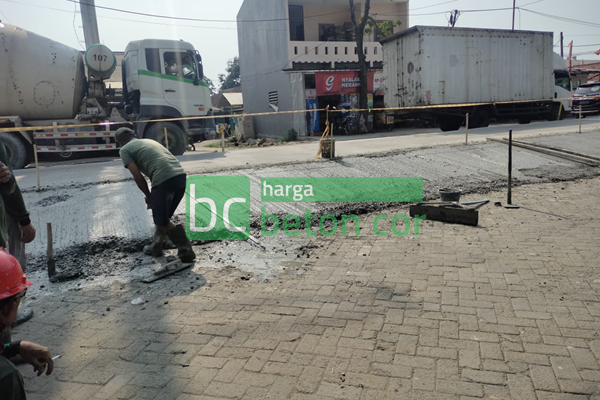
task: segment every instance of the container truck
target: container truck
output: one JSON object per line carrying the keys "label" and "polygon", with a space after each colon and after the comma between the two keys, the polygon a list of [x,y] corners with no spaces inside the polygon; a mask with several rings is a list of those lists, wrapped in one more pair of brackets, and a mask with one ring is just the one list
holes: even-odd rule
{"label": "container truck", "polygon": [[[191,143],[201,140],[204,135],[214,130],[214,120],[209,118],[212,112],[209,89],[203,78],[202,58],[192,44],[182,41],[150,39],[130,42],[126,48],[122,64],[123,100],[117,101],[115,90],[106,87],[104,81],[112,75],[116,66],[116,57],[106,46],[99,44],[90,45],[85,53],[44,37],[11,25],[0,24],[0,85],[2,92],[0,99],[0,140],[7,145],[14,168],[22,168],[32,161],[34,146],[38,153],[67,153],[82,151],[115,150],[114,132],[121,126],[128,126],[135,130],[139,138],[150,138],[165,144],[174,155],[181,155]],[[165,123],[157,120],[171,119]]]}
{"label": "container truck", "polygon": [[416,26],[382,40],[383,49],[385,85],[384,100],[387,108],[413,108],[400,110],[396,115],[403,118],[436,120],[442,131],[458,130],[464,124],[469,113],[469,128],[487,127],[492,119],[510,119],[525,123],[537,118],[557,119],[559,113],[569,113],[571,108],[570,80],[563,61],[562,68],[553,51],[553,34],[548,32],[514,31],[483,29]]}

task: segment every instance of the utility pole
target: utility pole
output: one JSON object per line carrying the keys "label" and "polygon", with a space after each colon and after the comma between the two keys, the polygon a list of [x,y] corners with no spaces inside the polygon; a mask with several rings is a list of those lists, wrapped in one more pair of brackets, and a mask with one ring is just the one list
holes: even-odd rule
{"label": "utility pole", "polygon": [[563,32],[560,32],[560,52],[561,58],[564,58],[564,37]]}
{"label": "utility pole", "polygon": [[79,4],[80,4],[81,13],[86,49],[95,44],[100,44],[99,33],[97,22],[95,4],[95,0],[80,0]]}
{"label": "utility pole", "polygon": [[513,0],[513,7],[512,24],[512,29],[514,32],[515,24],[515,18],[516,4],[516,0]]}

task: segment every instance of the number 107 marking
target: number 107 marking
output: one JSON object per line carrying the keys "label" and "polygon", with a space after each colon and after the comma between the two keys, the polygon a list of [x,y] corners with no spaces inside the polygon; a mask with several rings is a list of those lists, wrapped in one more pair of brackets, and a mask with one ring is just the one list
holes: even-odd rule
{"label": "number 107 marking", "polygon": [[106,62],[108,57],[107,55],[98,55],[94,54],[93,57],[95,61],[97,61]]}

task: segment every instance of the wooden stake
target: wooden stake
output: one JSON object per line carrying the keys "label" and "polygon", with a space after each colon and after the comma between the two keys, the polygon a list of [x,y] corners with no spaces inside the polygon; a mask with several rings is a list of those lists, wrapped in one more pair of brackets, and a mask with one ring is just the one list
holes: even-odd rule
{"label": "wooden stake", "polygon": [[224,140],[225,136],[225,128],[223,124],[221,127],[220,137],[221,135],[221,142],[222,152],[225,152],[225,144]]}
{"label": "wooden stake", "polygon": [[559,108],[558,116],[557,117],[557,121],[560,121],[562,113],[563,107],[563,105],[561,101]]}
{"label": "wooden stake", "polygon": [[169,149],[168,136],[167,129],[168,128],[164,127],[165,142],[165,146],[168,150]]}
{"label": "wooden stake", "polygon": [[582,115],[582,107],[580,104],[579,109],[579,128],[578,133],[581,133],[581,129]]}
{"label": "wooden stake", "polygon": [[48,276],[51,277],[56,274],[55,261],[53,255],[53,243],[52,224],[47,222],[47,258]]}
{"label": "wooden stake", "polygon": [[465,144],[468,144],[468,138],[469,122],[469,113],[466,113],[466,133]]}
{"label": "wooden stake", "polygon": [[512,204],[512,130],[510,130],[509,133],[508,155],[508,187],[507,204],[510,205]]}
{"label": "wooden stake", "polygon": [[34,139],[33,147],[34,153],[34,157],[36,170],[37,176],[37,189],[38,193],[41,189],[40,182],[40,172],[38,160],[37,147]]}

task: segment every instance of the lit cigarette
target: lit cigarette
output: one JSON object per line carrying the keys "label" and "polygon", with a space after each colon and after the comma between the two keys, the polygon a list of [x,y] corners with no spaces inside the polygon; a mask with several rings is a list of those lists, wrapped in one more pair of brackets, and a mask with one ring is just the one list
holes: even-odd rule
{"label": "lit cigarette", "polygon": [[58,356],[55,356],[51,359],[54,360],[55,360],[62,357],[61,355],[56,355]]}

